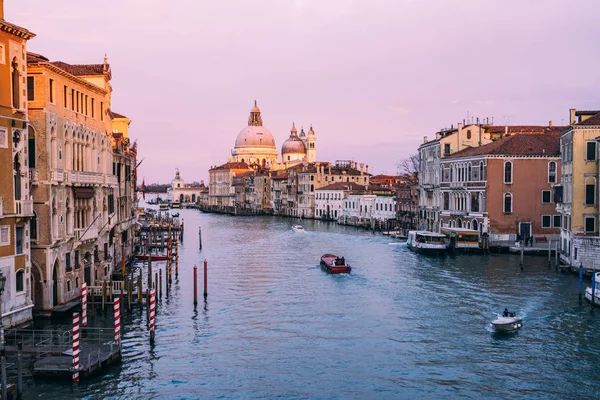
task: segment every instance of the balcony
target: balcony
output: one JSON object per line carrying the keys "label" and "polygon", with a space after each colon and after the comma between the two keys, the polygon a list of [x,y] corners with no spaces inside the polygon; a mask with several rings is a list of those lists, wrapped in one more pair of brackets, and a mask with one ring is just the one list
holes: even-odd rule
{"label": "balcony", "polygon": [[118,183],[118,181],[117,176],[113,175],[106,175],[104,179],[104,183],[110,185],[117,185]]}
{"label": "balcony", "polygon": [[98,236],[99,230],[97,226],[93,225],[88,228],[79,228],[74,230],[75,232],[75,238],[80,241],[94,240],[94,239],[98,238]]}
{"label": "balcony", "polygon": [[103,177],[101,173],[94,172],[78,171],[69,171],[68,176],[69,182],[73,184],[103,184]]}
{"label": "balcony", "polygon": [[30,167],[29,172],[29,180],[31,185],[37,185],[38,183],[38,173],[36,169],[31,169]]}
{"label": "balcony", "polygon": [[33,200],[15,200],[15,213],[20,216],[33,216]]}
{"label": "balcony", "polygon": [[50,172],[50,180],[55,183],[62,183],[64,180],[64,171],[61,169],[52,169]]}

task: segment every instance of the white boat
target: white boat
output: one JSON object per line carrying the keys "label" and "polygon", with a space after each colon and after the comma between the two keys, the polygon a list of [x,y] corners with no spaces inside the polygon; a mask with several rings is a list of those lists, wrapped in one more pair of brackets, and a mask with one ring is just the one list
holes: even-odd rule
{"label": "white boat", "polygon": [[305,230],[303,226],[299,225],[293,225],[292,228],[293,231],[296,232],[305,232]]}
{"label": "white boat", "polygon": [[[595,280],[594,289],[593,304],[597,306],[600,306],[600,272],[598,272],[593,274],[593,279]],[[592,302],[592,287],[587,287],[585,291],[585,299],[590,302]]]}
{"label": "white boat", "polygon": [[442,234],[426,231],[409,231],[407,239],[407,246],[412,250],[418,253],[438,255],[446,252],[445,236]]}
{"label": "white boat", "polygon": [[497,315],[497,318],[491,322],[492,326],[494,327],[496,331],[504,331],[502,332],[514,331],[522,326],[522,317],[517,316],[516,313],[509,313],[509,316]]}

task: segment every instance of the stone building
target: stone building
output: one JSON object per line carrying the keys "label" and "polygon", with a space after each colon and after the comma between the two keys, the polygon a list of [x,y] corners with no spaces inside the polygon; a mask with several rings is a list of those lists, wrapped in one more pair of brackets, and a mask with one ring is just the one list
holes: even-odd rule
{"label": "stone building", "polygon": [[54,306],[78,299],[82,282],[92,285],[101,280],[108,280],[122,253],[129,254],[134,231],[135,173],[136,148],[130,145],[128,135],[129,119],[110,110],[111,98],[111,70],[106,58],[99,64],[73,65],[58,61],[52,62],[42,55],[30,53],[28,57],[28,78],[34,91],[29,98],[30,118],[30,142],[35,146],[35,181],[32,186],[36,226],[35,239],[32,243],[32,255],[35,307],[50,311]]}
{"label": "stone building", "polygon": [[32,318],[32,300],[30,242],[31,235],[30,219],[33,215],[32,199],[30,193],[30,175],[36,173],[30,169],[31,154],[29,143],[27,100],[31,94],[26,69],[26,51],[27,41],[35,36],[31,31],[5,21],[3,4],[0,0],[0,272],[5,280],[5,288],[0,298],[0,322],[5,327],[19,324]]}
{"label": "stone building", "polygon": [[598,148],[600,135],[600,110],[592,111],[580,111],[570,109],[570,126],[561,134],[562,184],[555,191],[556,210],[562,216],[560,252],[562,261],[577,268],[581,263],[586,268],[600,269],[600,260],[599,207],[599,152]]}
{"label": "stone building", "polygon": [[203,180],[199,183],[186,183],[181,177],[179,170],[176,168],[176,173],[174,178],[171,183],[171,187],[167,189],[168,197],[173,203],[186,204],[191,204],[200,203],[200,200],[207,188],[205,186]]}
{"label": "stone building", "polygon": [[552,238],[559,233],[561,218],[555,211],[555,206],[552,196],[553,187],[558,184],[560,178],[559,135],[554,129],[542,134],[519,134],[506,136],[489,144],[460,151],[442,159],[440,172],[441,214],[440,220],[443,227],[454,227],[471,229],[490,234],[490,243],[505,246],[514,243],[519,234],[523,240],[532,236]]}
{"label": "stone building", "polygon": [[252,170],[246,162],[230,162],[217,166],[213,166],[209,171],[209,207],[218,210],[228,210],[232,211],[235,204],[235,191],[233,185],[233,178],[238,175]]}

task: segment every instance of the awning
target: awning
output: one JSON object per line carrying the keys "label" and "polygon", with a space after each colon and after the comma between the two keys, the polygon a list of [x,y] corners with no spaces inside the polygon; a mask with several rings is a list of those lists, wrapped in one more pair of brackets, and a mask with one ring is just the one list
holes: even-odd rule
{"label": "awning", "polygon": [[78,188],[74,188],[74,197],[77,199],[89,199],[94,197],[94,190],[93,188],[83,187],[76,187]]}

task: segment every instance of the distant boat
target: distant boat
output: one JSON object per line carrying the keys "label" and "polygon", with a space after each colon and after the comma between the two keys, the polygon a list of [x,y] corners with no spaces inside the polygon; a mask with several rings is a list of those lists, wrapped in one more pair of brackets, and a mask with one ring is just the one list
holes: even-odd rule
{"label": "distant boat", "polygon": [[335,255],[331,254],[324,254],[321,258],[320,264],[322,269],[332,274],[345,273],[351,273],[351,266],[347,265],[344,258],[340,258]]}
{"label": "distant boat", "polygon": [[[164,255],[155,254],[150,256],[152,261],[166,261],[168,258],[168,256]],[[140,261],[144,261],[148,260],[148,255],[146,254],[136,254],[136,259]]]}
{"label": "distant boat", "polygon": [[167,211],[169,209],[168,204],[164,203],[160,203],[162,204],[159,204],[159,210],[162,211]]}
{"label": "distant boat", "polygon": [[293,225],[292,228],[293,231],[296,232],[305,232],[305,230],[303,226],[299,225]]}
{"label": "distant boat", "polygon": [[407,246],[412,250],[418,253],[436,255],[443,254],[447,251],[444,235],[433,232],[425,231],[409,231],[407,241]]}

